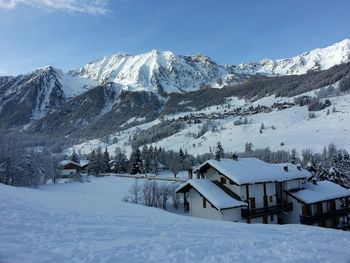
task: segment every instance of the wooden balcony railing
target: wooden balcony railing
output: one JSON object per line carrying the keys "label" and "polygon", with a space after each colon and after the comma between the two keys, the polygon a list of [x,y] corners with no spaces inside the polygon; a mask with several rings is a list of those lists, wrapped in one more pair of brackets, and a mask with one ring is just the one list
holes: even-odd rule
{"label": "wooden balcony railing", "polygon": [[270,215],[275,214],[279,214],[283,212],[291,211],[293,208],[293,204],[291,203],[285,203],[281,204],[278,204],[274,206],[267,206],[267,207],[251,209],[247,208],[242,208],[241,210],[241,214],[243,218],[255,218]]}
{"label": "wooden balcony railing", "polygon": [[350,216],[350,207],[346,207],[340,209],[323,213],[309,216],[303,215],[300,216],[300,222],[303,224],[311,225],[319,222],[323,220],[325,220],[330,219],[335,217],[335,218],[343,216]]}

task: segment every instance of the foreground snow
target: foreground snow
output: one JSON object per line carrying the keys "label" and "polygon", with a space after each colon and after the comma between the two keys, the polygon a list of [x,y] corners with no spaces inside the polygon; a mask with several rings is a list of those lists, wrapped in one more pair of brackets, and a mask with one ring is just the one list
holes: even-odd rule
{"label": "foreground snow", "polygon": [[15,262],[162,262],[348,262],[350,258],[350,236],[349,232],[297,225],[274,226],[270,225],[253,225],[200,219],[177,215],[157,209],[124,203],[120,201],[126,194],[134,179],[110,177],[92,179],[91,183],[81,183],[49,185],[36,189],[16,188],[0,185],[0,263]]}

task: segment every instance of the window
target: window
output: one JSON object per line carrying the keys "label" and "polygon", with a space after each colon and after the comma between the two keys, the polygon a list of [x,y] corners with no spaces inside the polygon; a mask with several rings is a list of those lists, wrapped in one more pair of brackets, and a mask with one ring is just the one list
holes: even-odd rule
{"label": "window", "polygon": [[274,221],[274,215],[270,215],[270,221]]}
{"label": "window", "polygon": [[232,180],[229,180],[229,184],[232,185],[234,184]]}
{"label": "window", "polygon": [[203,208],[206,208],[206,200],[203,196]]}
{"label": "window", "polygon": [[304,216],[308,216],[309,214],[309,210],[307,205],[303,205],[302,208],[302,215]]}
{"label": "window", "polygon": [[269,196],[269,202],[272,203],[273,201],[273,196]]}
{"label": "window", "polygon": [[336,209],[336,204],[335,200],[328,201],[330,202],[330,209],[331,211],[335,211]]}
{"label": "window", "polygon": [[221,178],[221,184],[226,184],[226,178],[222,177]]}
{"label": "window", "polygon": [[322,203],[317,203],[316,206],[316,214],[319,215],[323,213],[323,208],[322,210],[323,206],[322,208]]}
{"label": "window", "polygon": [[251,209],[255,209],[256,208],[255,203],[255,198],[249,198],[249,208]]}

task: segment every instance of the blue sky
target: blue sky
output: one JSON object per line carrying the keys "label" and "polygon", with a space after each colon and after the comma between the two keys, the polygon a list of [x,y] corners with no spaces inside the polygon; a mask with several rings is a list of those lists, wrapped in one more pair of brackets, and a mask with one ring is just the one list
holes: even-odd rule
{"label": "blue sky", "polygon": [[231,0],[178,0],[174,1],[158,0],[7,0],[0,0],[0,74],[13,74],[24,73],[39,67],[50,65],[66,70],[77,67],[106,55],[122,52],[137,54],[154,49],[167,50],[186,55],[202,53],[222,64],[234,64],[266,58],[280,58],[289,57],[314,48],[326,46],[350,37],[350,0],[295,0],[291,1],[275,0],[237,1]]}

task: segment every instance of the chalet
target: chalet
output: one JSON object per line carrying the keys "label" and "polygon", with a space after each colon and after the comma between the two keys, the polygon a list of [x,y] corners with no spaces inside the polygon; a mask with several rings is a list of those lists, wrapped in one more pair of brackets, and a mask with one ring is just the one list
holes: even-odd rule
{"label": "chalet", "polygon": [[62,177],[66,176],[67,177],[71,176],[79,172],[80,166],[81,168],[80,164],[70,160],[64,160],[59,163],[59,171],[60,169],[59,175]]}
{"label": "chalet", "polygon": [[[303,200],[300,196],[310,196],[305,191],[317,191],[322,198],[315,201],[325,200],[324,206],[333,206],[329,203],[331,200],[330,196],[325,195],[321,190],[323,184],[319,184],[317,187],[304,182],[311,174],[299,166],[290,163],[280,164],[272,164],[264,162],[256,158],[234,158],[236,159],[208,160],[194,170],[195,175],[195,179],[191,179],[179,187],[175,192],[184,194],[186,206],[191,216],[240,222],[255,223],[270,223],[274,224],[281,223],[310,223],[304,216],[303,211],[305,204],[307,207],[310,200]],[[329,187],[340,188],[343,190],[340,195],[332,195],[333,199],[337,199],[335,206],[339,211],[339,222],[338,227],[349,217],[349,203],[346,198],[350,195],[350,191],[345,189],[330,182],[325,182]],[[344,208],[342,206],[347,206],[347,215]],[[324,223],[325,226],[331,226],[330,223]],[[307,214],[309,217],[313,214]]]}

